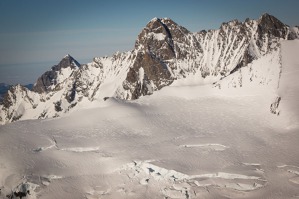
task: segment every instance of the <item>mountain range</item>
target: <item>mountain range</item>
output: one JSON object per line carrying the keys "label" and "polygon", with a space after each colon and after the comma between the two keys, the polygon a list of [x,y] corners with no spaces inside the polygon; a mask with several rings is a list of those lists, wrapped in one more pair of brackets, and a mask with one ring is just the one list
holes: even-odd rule
{"label": "mountain range", "polygon": [[[85,64],[80,64],[71,55],[67,55],[56,65],[39,77],[31,90],[21,85],[11,86],[9,90],[5,95],[0,106],[0,124],[5,124],[19,120],[52,118],[61,116],[66,113],[113,97],[125,100],[133,100],[145,95],[151,95],[156,91],[182,80],[193,80],[210,85],[212,89],[233,89],[245,87],[267,87],[274,90],[278,88],[281,71],[281,41],[299,39],[299,27],[290,27],[269,14],[263,14],[258,20],[247,19],[243,22],[235,20],[221,24],[220,29],[203,31],[193,33],[168,18],[155,18],[150,21],[138,36],[133,50],[126,52],[118,52],[110,57],[95,57],[92,62]],[[279,95],[274,102],[268,102],[272,113],[278,114],[277,108],[280,100]]]}

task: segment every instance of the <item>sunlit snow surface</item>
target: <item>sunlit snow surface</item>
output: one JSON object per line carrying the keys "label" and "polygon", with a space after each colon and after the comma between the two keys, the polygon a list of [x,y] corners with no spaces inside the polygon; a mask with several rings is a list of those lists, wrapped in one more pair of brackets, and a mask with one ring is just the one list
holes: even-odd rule
{"label": "sunlit snow surface", "polygon": [[[299,69],[299,59],[294,52],[299,52],[299,41],[283,42],[282,51],[282,61],[283,65],[280,86],[277,93],[264,87],[250,88],[238,88],[229,90],[213,89],[209,86],[190,86],[175,84],[153,94],[131,102],[111,98],[106,101],[57,119],[21,121],[0,127],[0,198],[6,198],[7,194],[25,189],[31,192],[26,198],[65,198],[117,198],[288,198],[299,198],[299,137],[298,116],[296,95],[299,91],[295,75]],[[280,116],[270,114],[270,100],[276,96],[281,94]]]}

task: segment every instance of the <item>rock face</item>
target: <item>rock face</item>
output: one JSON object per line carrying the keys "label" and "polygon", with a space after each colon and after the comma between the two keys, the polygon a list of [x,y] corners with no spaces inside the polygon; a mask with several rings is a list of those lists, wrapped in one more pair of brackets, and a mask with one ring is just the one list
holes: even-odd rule
{"label": "rock face", "polygon": [[0,106],[0,125],[20,119],[27,119],[57,117],[79,106],[84,106],[95,100],[101,101],[110,97],[115,97],[128,100],[136,99],[144,95],[149,95],[158,90],[173,83],[175,80],[193,76],[205,78],[209,77],[215,80],[214,87],[243,87],[246,80],[249,86],[252,82],[261,85],[267,85],[271,83],[268,76],[263,75],[263,62],[273,62],[273,69],[269,69],[272,76],[278,76],[281,71],[279,58],[280,40],[295,39],[299,38],[298,27],[291,28],[269,14],[265,14],[256,20],[246,19],[244,23],[236,20],[221,24],[220,29],[193,33],[168,18],[155,18],[150,21],[138,36],[133,50],[122,53],[116,53],[110,57],[104,57],[94,58],[91,63],[81,65],[70,55],[65,56],[57,65],[53,66],[51,70],[39,77],[31,92],[19,85],[12,88],[8,93]]}
{"label": "rock face", "polygon": [[270,111],[272,114],[276,114],[279,115],[279,109],[278,109],[281,99],[281,97],[277,97],[274,102],[270,105]]}
{"label": "rock face", "polygon": [[123,84],[123,87],[126,92],[125,99],[136,99],[143,95],[151,94],[153,91],[161,89],[161,88],[170,84],[176,79],[178,74],[172,70],[175,69],[177,61],[186,59],[191,57],[196,58],[195,53],[200,53],[201,48],[194,35],[168,18],[162,19],[155,18],[149,22],[139,35],[135,44],[135,51],[137,51],[137,56],[133,65],[128,72],[126,80]]}

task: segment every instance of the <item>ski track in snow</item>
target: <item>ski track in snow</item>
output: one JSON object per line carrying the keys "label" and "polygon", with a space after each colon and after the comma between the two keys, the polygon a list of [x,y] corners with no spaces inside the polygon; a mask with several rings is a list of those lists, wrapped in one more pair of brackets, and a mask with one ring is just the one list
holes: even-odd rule
{"label": "ski track in snow", "polygon": [[190,148],[194,148],[196,147],[206,150],[222,151],[223,151],[227,148],[229,147],[219,144],[199,144],[195,145],[181,145],[180,147]]}
{"label": "ski track in snow", "polygon": [[81,152],[100,152],[101,147],[76,147],[64,148],[60,148],[57,143],[56,139],[53,138],[52,140],[48,140],[52,143],[51,144],[50,146],[39,147],[33,150],[35,152],[40,152],[55,148],[57,150],[72,152],[80,153]]}

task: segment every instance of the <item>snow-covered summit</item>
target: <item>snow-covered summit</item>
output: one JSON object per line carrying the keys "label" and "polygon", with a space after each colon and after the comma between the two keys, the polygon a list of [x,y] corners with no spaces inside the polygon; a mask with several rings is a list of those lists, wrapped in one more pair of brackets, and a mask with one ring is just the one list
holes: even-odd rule
{"label": "snow-covered summit", "polygon": [[71,57],[70,54],[66,54],[64,57],[64,58]]}

